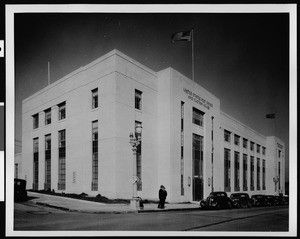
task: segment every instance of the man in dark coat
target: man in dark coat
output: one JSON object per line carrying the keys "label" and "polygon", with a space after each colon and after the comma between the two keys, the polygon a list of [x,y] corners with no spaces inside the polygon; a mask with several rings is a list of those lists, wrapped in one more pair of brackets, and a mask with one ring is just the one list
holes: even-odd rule
{"label": "man in dark coat", "polygon": [[160,186],[159,195],[159,201],[158,208],[162,208],[161,209],[165,208],[165,201],[167,196],[167,192],[164,186],[162,185]]}

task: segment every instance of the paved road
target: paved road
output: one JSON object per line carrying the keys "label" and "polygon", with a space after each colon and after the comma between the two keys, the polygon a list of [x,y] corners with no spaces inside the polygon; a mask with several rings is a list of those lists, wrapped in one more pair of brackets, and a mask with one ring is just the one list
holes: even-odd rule
{"label": "paved road", "polygon": [[81,230],[86,231],[90,230],[97,231],[272,231],[274,232],[279,231],[283,232],[288,230],[288,206],[243,209],[218,210],[204,210],[182,211],[170,212],[164,211],[152,213],[138,213],[116,214],[101,214],[70,212],[34,205],[26,202],[24,203],[15,203],[14,226],[14,230],[22,230],[45,231],[52,230],[56,231],[65,230]]}

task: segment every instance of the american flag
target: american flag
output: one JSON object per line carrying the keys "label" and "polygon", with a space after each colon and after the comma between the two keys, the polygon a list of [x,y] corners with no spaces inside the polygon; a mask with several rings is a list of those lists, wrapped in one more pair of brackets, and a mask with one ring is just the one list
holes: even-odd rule
{"label": "american flag", "polygon": [[191,41],[191,30],[187,31],[183,31],[172,34],[171,38],[173,43],[176,41]]}

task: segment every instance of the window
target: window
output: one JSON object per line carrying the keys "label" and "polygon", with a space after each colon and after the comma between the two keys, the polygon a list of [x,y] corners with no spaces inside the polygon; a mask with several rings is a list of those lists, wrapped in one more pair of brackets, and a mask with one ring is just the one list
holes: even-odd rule
{"label": "window", "polygon": [[66,118],[66,102],[64,102],[58,105],[59,111],[59,116],[58,114],[59,120],[61,120]]}
{"label": "window", "polygon": [[18,178],[18,164],[15,164],[15,178],[19,179]]}
{"label": "window", "polygon": [[244,138],[243,139],[243,148],[247,149],[248,145],[248,140]]}
{"label": "window", "polygon": [[281,156],[281,150],[278,150],[278,158],[282,157]]}
{"label": "window", "polygon": [[265,152],[266,148],[264,147],[262,147],[262,154],[265,155]]}
{"label": "window", "polygon": [[254,158],[252,155],[250,158],[250,171],[251,169],[250,174],[250,190],[253,191],[254,189]]}
{"label": "window", "polygon": [[265,190],[266,190],[266,184],[265,183],[266,177],[265,170],[266,166],[265,162],[266,162],[263,158],[262,165],[262,189]]}
{"label": "window", "polygon": [[254,142],[250,142],[250,150],[253,151],[254,151]]}
{"label": "window", "polygon": [[246,191],[248,190],[247,185],[248,182],[247,181],[248,168],[247,161],[247,155],[245,154],[243,154],[243,190]]}
{"label": "window", "polygon": [[240,145],[240,136],[239,136],[235,134],[234,137],[234,144],[238,146]]}
{"label": "window", "polygon": [[35,129],[39,127],[39,114],[36,114],[32,116],[33,118],[33,129]]}
{"label": "window", "polygon": [[92,124],[92,189],[90,190],[94,191],[98,191],[98,121],[93,121]]}
{"label": "window", "polygon": [[58,177],[58,190],[65,190],[66,186],[66,161],[65,163],[66,157],[66,131],[64,130],[62,130],[58,132],[58,140],[59,150],[58,169],[59,174]]}
{"label": "window", "polygon": [[39,178],[39,143],[38,138],[34,138],[33,141],[33,190],[38,190]]}
{"label": "window", "polygon": [[[137,191],[142,191],[142,139],[140,143],[137,147],[136,155],[137,165],[136,164],[137,170],[137,174],[136,176],[138,177],[137,186]],[[135,128],[140,124],[142,127],[142,123],[137,121],[135,121]],[[142,135],[141,136],[142,138]]]}
{"label": "window", "polygon": [[235,167],[234,176],[234,183],[235,191],[239,191],[240,189],[239,183],[240,179],[240,171],[239,152],[234,152],[234,163]]}
{"label": "window", "polygon": [[257,190],[260,190],[260,160],[261,159],[257,158]]}
{"label": "window", "polygon": [[260,153],[260,145],[257,145],[257,153]]}
{"label": "window", "polygon": [[92,109],[98,108],[98,88],[94,89],[92,91]]}
{"label": "window", "polygon": [[231,132],[230,132],[226,130],[224,130],[224,141],[228,142],[229,144],[231,142],[230,137],[231,139]]}
{"label": "window", "polygon": [[47,134],[49,135],[45,135],[45,182],[44,189],[47,190],[51,190],[51,134]]}
{"label": "window", "polygon": [[51,124],[51,108],[48,109],[44,111],[45,113],[45,125]]}
{"label": "window", "polygon": [[203,154],[203,136],[197,135],[198,134],[193,134],[192,149],[192,176],[193,180],[192,187],[193,192],[195,192],[193,196],[193,201],[198,201],[202,199],[203,199],[203,190],[201,189],[203,184],[203,163],[204,159]]}
{"label": "window", "polygon": [[278,163],[278,189],[281,190],[281,182],[280,184],[281,178],[281,166],[280,168],[281,165],[279,161]]}
{"label": "window", "polygon": [[193,107],[193,112],[192,121],[193,123],[202,127],[203,127],[203,120],[204,112],[201,111]]}
{"label": "window", "polygon": [[181,195],[184,195],[184,162],[184,102],[181,101],[181,149],[180,166],[180,173],[181,191]]}
{"label": "window", "polygon": [[230,168],[230,150],[225,148],[224,151],[224,187],[226,192],[231,191],[230,186],[231,171]]}
{"label": "window", "polygon": [[135,109],[142,110],[142,92],[136,89],[135,90]]}

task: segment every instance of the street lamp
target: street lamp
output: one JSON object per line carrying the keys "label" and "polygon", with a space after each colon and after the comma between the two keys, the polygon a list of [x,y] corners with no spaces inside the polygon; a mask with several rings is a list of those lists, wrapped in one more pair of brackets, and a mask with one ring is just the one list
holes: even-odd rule
{"label": "street lamp", "polygon": [[137,176],[137,166],[136,168],[137,162],[136,154],[137,156],[137,148],[139,144],[140,146],[141,141],[141,137],[142,127],[140,123],[138,123],[135,128],[135,134],[132,132],[130,133],[129,138],[130,139],[129,142],[131,144],[133,153],[133,174],[132,178],[133,188],[133,194],[130,204],[131,209],[132,209],[136,210],[140,208],[139,203],[139,199],[137,196],[137,183],[139,179]]}
{"label": "street lamp", "polygon": [[273,179],[275,186],[275,194],[277,190],[277,184],[279,180],[279,176],[274,177]]}

